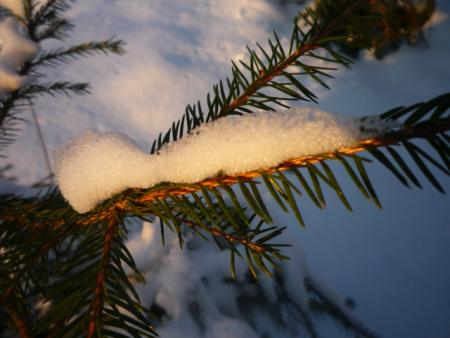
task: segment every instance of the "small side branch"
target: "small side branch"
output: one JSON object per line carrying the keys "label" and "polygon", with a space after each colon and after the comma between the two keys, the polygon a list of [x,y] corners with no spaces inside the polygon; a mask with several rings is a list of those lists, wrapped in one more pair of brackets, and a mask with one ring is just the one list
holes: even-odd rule
{"label": "small side branch", "polygon": [[21,303],[17,298],[16,292],[20,292],[17,290],[12,290],[9,295],[4,301],[5,307],[8,314],[11,322],[15,328],[20,338],[30,338],[34,337],[30,325],[30,316],[26,307],[20,305]]}
{"label": "small side branch", "polygon": [[97,325],[102,322],[101,319],[104,306],[104,289],[107,278],[109,265],[111,256],[112,245],[117,236],[118,224],[116,218],[112,215],[110,215],[107,227],[105,234],[100,269],[97,275],[95,291],[95,296],[90,309],[90,318],[87,338],[93,338],[98,328]]}
{"label": "small side branch", "polygon": [[[9,280],[7,285],[9,285],[0,295],[0,303],[7,303],[9,297],[11,297],[16,289],[17,285],[19,285],[21,280],[27,272],[33,268],[35,263],[42,257],[45,255],[65,238],[68,233],[73,230],[74,227],[79,226],[75,224],[69,225],[66,224],[66,228],[53,238],[48,239],[48,241],[42,244],[42,246],[31,254],[30,254],[23,258],[23,260],[15,262],[16,266],[21,264],[25,267],[15,274],[14,277]],[[10,219],[6,218],[7,221],[10,222],[14,220],[14,218]],[[1,219],[5,220],[2,215]],[[33,240],[32,236],[30,240]]]}
{"label": "small side branch", "polygon": [[16,314],[10,314],[11,316],[12,321],[14,325],[15,326],[20,338],[31,338],[33,337],[30,330],[28,325],[25,320],[20,317]]}
{"label": "small side branch", "polygon": [[[208,227],[208,230],[213,236],[221,238],[233,243],[238,243],[242,245],[252,251],[259,254],[266,252],[266,248],[260,244],[247,239],[247,238],[235,236],[227,233],[215,227]],[[178,219],[181,223],[185,224],[193,229],[198,228],[202,228],[198,224],[192,221],[185,219]]]}
{"label": "small side branch", "polygon": [[239,107],[244,105],[256,92],[267,85],[274,78],[282,74],[285,69],[294,64],[296,60],[308,53],[318,48],[323,47],[320,43],[320,40],[330,35],[338,27],[341,22],[345,20],[356,10],[363,5],[366,1],[362,0],[357,1],[344,11],[341,15],[331,22],[314,36],[311,38],[309,43],[302,44],[298,49],[294,50],[292,54],[288,56],[276,66],[269,70],[265,71],[261,70],[260,78],[254,81],[242,95],[233,100],[230,104],[224,107],[217,117],[218,118],[225,116]]}

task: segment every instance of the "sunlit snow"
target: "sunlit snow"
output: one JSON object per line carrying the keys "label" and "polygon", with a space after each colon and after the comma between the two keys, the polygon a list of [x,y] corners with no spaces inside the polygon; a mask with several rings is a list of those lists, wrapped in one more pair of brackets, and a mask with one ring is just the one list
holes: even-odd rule
{"label": "sunlit snow", "polygon": [[56,161],[56,179],[62,193],[77,212],[87,212],[100,202],[128,188],[148,188],[160,182],[185,183],[194,183],[215,175],[220,172],[231,175],[253,170],[275,166],[287,160],[302,156],[323,153],[354,145],[365,133],[361,134],[361,123],[356,119],[338,117],[334,114],[308,108],[299,108],[275,113],[269,112],[257,113],[240,117],[230,116],[202,126],[180,140],[162,148],[156,155],[146,154],[127,136],[117,133],[86,133],[58,151]]}
{"label": "sunlit snow", "polygon": [[20,88],[24,83],[25,77],[18,75],[18,68],[31,59],[38,52],[38,46],[23,35],[20,24],[15,18],[8,17],[0,21],[0,98],[7,93]]}
{"label": "sunlit snow", "polygon": [[24,16],[24,7],[23,0],[0,0],[0,6],[1,6],[9,10],[14,14],[18,16]]}

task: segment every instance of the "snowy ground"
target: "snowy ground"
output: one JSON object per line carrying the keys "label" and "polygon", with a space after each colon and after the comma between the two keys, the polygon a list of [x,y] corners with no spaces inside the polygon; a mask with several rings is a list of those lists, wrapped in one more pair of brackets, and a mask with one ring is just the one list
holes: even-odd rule
{"label": "snowy ground", "polygon": [[[88,129],[96,131],[116,131],[126,133],[148,151],[155,136],[183,113],[185,105],[203,97],[218,78],[228,74],[229,60],[244,56],[245,45],[265,40],[273,28],[287,34],[295,5],[280,6],[278,0],[183,0],[148,1],[93,0],[75,3],[70,13],[77,26],[71,42],[114,36],[127,41],[127,55],[120,57],[98,57],[86,59],[71,66],[49,71],[51,76],[91,82],[94,95],[81,98],[41,99],[36,106],[47,146],[52,150]],[[339,294],[352,297],[357,303],[355,314],[363,322],[386,338],[412,337],[445,338],[450,336],[450,243],[449,198],[434,191],[429,184],[424,183],[424,190],[405,190],[383,167],[374,165],[371,172],[384,208],[381,212],[362,199],[350,186],[348,190],[355,212],[350,214],[329,194],[328,211],[319,211],[306,201],[302,204],[308,227],[299,231],[292,217],[277,213],[279,224],[292,225],[290,232],[303,247],[310,270]],[[368,59],[358,61],[352,69],[339,72],[330,92],[319,91],[321,109],[349,115],[363,115],[376,114],[398,105],[411,104],[443,93],[449,89],[450,23],[450,3],[440,0],[439,4],[444,20],[427,31],[429,48],[413,48],[405,46],[381,62]],[[31,118],[23,116],[31,122],[25,124],[20,139],[8,148],[9,160],[0,162],[0,166],[8,162],[15,163],[14,173],[22,184],[29,184],[47,175],[44,159]],[[141,265],[155,256],[159,249],[147,249],[153,239],[149,229],[132,243]],[[251,330],[242,323],[222,321],[220,325],[210,325],[208,333],[211,338],[222,337],[218,333]],[[178,265],[166,273],[168,278],[184,278],[180,255],[172,251]],[[328,322],[326,338],[345,336],[342,332],[336,333]],[[174,338],[173,328],[167,328],[162,337]],[[448,179],[438,174],[446,190],[450,191]]]}

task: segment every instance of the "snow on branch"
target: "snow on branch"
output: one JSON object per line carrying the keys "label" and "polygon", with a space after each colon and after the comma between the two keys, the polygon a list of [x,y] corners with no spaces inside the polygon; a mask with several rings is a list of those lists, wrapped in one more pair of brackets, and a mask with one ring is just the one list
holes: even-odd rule
{"label": "snow on branch", "polygon": [[[18,74],[18,72],[25,62],[29,61],[35,56],[39,49],[38,45],[23,35],[23,27],[21,27],[21,23],[12,17],[7,17],[0,21],[0,99],[6,94],[23,86],[25,83],[26,78]],[[18,8],[13,6],[13,2],[0,1],[0,6],[4,6],[19,15]]]}
{"label": "snow on branch", "polygon": [[298,157],[336,151],[342,148],[354,146],[362,139],[376,136],[386,131],[390,126],[376,119],[370,121],[370,128],[368,122],[350,118],[343,118],[327,112],[305,108],[298,108],[274,113],[257,113],[241,117],[231,116],[202,126],[189,135],[178,141],[165,146],[157,153],[152,155],[144,152],[126,135],[115,133],[98,133],[88,132],[56,152],[56,180],[63,195],[75,210],[81,213],[88,212],[101,202],[128,188],[149,188],[161,182],[182,183],[195,183],[208,178],[220,175],[234,175],[254,170],[273,167],[287,160]]}
{"label": "snow on branch", "polygon": [[0,7],[2,7],[8,10],[15,15],[19,16],[20,17],[24,17],[25,14],[23,0],[0,0]]}

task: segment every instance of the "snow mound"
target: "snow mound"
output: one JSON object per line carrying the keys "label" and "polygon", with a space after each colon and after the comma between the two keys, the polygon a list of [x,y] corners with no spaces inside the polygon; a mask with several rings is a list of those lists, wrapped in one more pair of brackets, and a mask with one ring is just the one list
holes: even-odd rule
{"label": "snow mound", "polygon": [[273,113],[257,113],[240,117],[232,116],[202,126],[180,140],[164,147],[156,154],[151,155],[144,152],[127,136],[117,133],[85,133],[77,139],[56,152],[56,179],[62,193],[75,210],[81,213],[89,211],[98,203],[128,188],[148,188],[160,182],[187,183],[194,183],[221,173],[231,175],[253,170],[275,166],[291,158],[327,152],[354,145],[363,137],[381,132],[374,120],[370,120],[370,131],[362,133],[363,125],[356,119],[342,118],[330,113],[308,108],[299,108]]}
{"label": "snow mound", "polygon": [[[354,323],[358,323],[345,304],[345,299],[338,295],[311,272],[297,236],[296,227],[292,227],[280,236],[279,242],[293,245],[285,252],[292,259],[280,262],[282,269],[272,271],[276,277],[270,277],[260,273],[258,284],[248,278],[248,268],[245,259],[236,259],[237,281],[231,281],[230,276],[228,250],[220,250],[209,241],[204,240],[189,230],[184,233],[185,247],[180,251],[178,235],[168,230],[165,235],[165,244],[162,243],[159,229],[160,225],[157,221],[153,223],[143,222],[140,234],[137,227],[127,245],[147,283],[136,283],[135,287],[141,298],[142,305],[148,308],[160,307],[162,317],[157,330],[161,337],[180,338],[242,338],[269,337],[273,338],[312,337],[308,329],[308,320],[316,323],[316,317],[310,306],[310,302],[314,297],[305,286],[305,280],[309,281],[335,306]],[[323,337],[330,337],[324,333]]]}
{"label": "snow mound", "polygon": [[19,67],[20,67],[26,62],[32,59],[39,49],[37,44],[22,35],[20,23],[11,17],[8,17],[0,22],[0,98],[7,93],[17,89],[24,85],[26,78],[18,75],[17,72]]}

